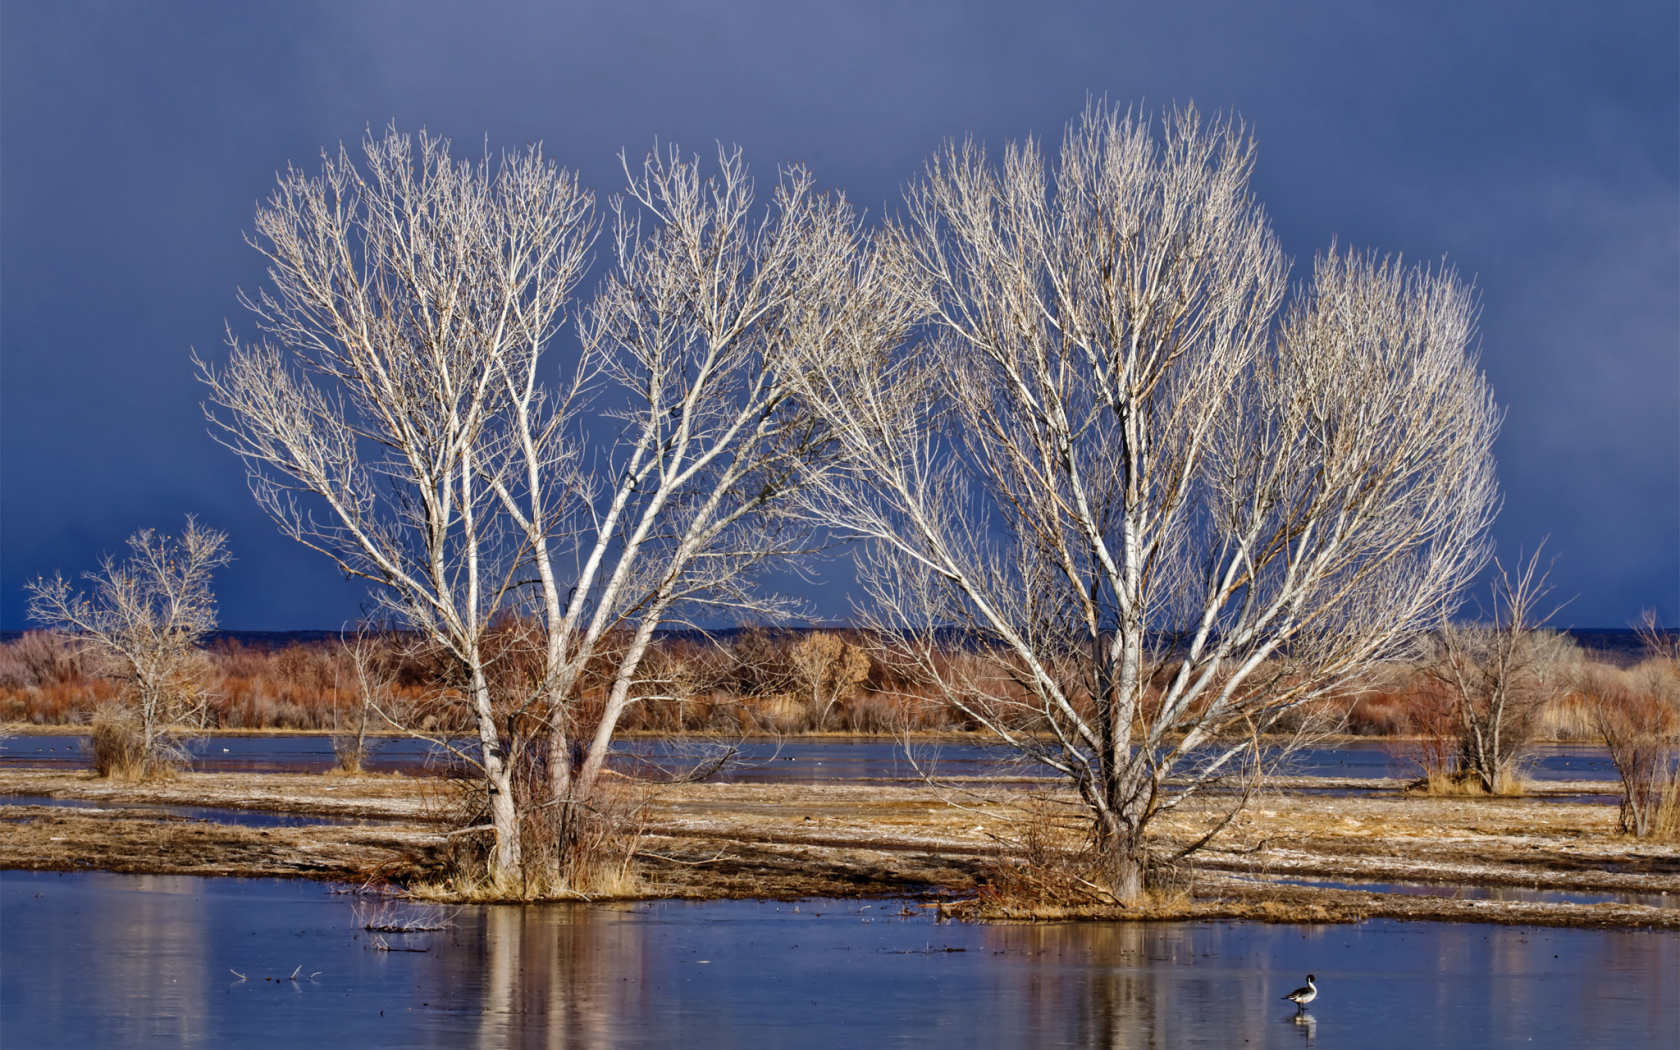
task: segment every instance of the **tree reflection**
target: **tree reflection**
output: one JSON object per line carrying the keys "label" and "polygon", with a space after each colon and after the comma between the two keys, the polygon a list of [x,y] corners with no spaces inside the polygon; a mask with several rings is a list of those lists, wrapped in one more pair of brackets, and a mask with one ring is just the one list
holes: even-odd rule
{"label": "tree reflection", "polygon": [[629,910],[607,906],[547,905],[537,906],[499,906],[470,909],[458,915],[449,964],[442,973],[454,986],[439,995],[469,1009],[477,1003],[476,1045],[487,1048],[552,1048],[611,1045],[622,1031],[646,1012],[643,938],[646,929],[633,921]]}
{"label": "tree reflection", "polygon": [[[1205,977],[1197,971],[1210,930],[1186,924],[1109,923],[1026,927],[998,927],[987,931],[991,951],[1029,956],[1038,964],[1013,971],[1025,980],[1020,995],[1021,1008],[1029,1013],[1035,1032],[1062,1032],[1071,1044],[1114,1050],[1182,1044],[1188,1031],[1216,1024],[1221,1030],[1262,1043],[1261,1030],[1272,1022],[1263,988],[1224,967],[1206,967]],[[1061,967],[1044,964],[1058,957],[1065,961]]]}

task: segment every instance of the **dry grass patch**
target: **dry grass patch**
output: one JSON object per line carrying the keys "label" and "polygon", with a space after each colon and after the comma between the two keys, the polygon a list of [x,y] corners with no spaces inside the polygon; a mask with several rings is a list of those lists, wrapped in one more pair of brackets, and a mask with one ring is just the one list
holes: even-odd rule
{"label": "dry grass patch", "polygon": [[1407,793],[1446,798],[1505,797],[1509,798],[1522,797],[1530,792],[1531,784],[1508,772],[1500,772],[1495,779],[1494,790],[1488,791],[1480,778],[1473,774],[1432,771],[1419,781],[1415,782],[1406,789]]}

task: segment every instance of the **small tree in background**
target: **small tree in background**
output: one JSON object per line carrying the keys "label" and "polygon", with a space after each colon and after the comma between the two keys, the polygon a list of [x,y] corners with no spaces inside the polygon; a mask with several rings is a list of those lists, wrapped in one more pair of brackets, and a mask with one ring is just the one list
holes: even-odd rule
{"label": "small tree in background", "polygon": [[1566,636],[1541,629],[1557,610],[1541,613],[1539,608],[1550,591],[1546,572],[1538,570],[1540,550],[1512,572],[1496,561],[1497,575],[1491,586],[1491,624],[1454,624],[1447,620],[1425,640],[1423,667],[1455,709],[1458,740],[1455,777],[1488,793],[1505,793],[1515,790],[1514,768],[1532,739],[1538,713],[1562,690],[1566,671],[1578,652]]}
{"label": "small tree in background", "polygon": [[1619,816],[1621,831],[1638,837],[1672,840],[1680,836],[1680,640],[1659,626],[1653,613],[1647,613],[1639,632],[1646,646],[1647,660],[1625,672],[1598,664],[1583,667],[1574,684],[1578,699],[1584,704],[1591,725],[1603,740],[1624,787]]}
{"label": "small tree in background", "polygon": [[124,692],[118,708],[95,716],[95,762],[101,775],[153,776],[184,757],[170,735],[179,726],[201,724],[207,698],[204,684],[209,665],[203,650],[204,639],[216,627],[216,606],[210,585],[213,571],[230,561],[224,533],[201,527],[191,515],[179,540],[145,528],[129,537],[130,556],[124,562],[106,554],[98,571],[85,574],[92,593],[82,593],[60,575],[27,583],[29,619],[69,637],[80,649],[92,673],[119,682]]}
{"label": "small tree in background", "polygon": [[381,723],[400,727],[402,722],[393,712],[392,696],[395,677],[388,645],[382,644],[389,633],[364,628],[339,642],[339,663],[347,665],[354,675],[354,704],[346,711],[335,694],[332,741],[338,770],[347,775],[357,775],[363,772],[369,753],[367,736],[371,725],[377,718]]}
{"label": "small tree in background", "polygon": [[810,697],[812,726],[819,731],[829,729],[835,707],[842,698],[851,695],[868,677],[870,666],[868,654],[837,635],[826,632],[812,632],[790,649],[789,657],[794,673],[802,689]]}

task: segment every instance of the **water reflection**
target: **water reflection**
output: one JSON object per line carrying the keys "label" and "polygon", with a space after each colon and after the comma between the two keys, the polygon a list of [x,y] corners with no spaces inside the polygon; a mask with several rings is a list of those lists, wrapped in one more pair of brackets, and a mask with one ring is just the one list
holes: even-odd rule
{"label": "water reflection", "polygon": [[436,986],[431,1002],[451,1000],[462,985],[478,985],[478,1016],[472,1045],[487,1048],[547,1048],[610,1046],[626,1019],[642,1016],[647,1010],[647,986],[642,977],[642,931],[624,920],[634,918],[625,908],[531,907],[475,908],[452,936],[453,958],[448,985]]}
{"label": "water reflection", "polygon": [[[465,907],[446,931],[384,935],[385,952],[360,927],[349,898],[304,882],[2,872],[0,887],[0,1044],[7,1046],[151,1046],[658,1047],[947,1045],[964,1047],[1357,1047],[1660,1046],[1680,1028],[1680,939],[1666,933],[1387,922],[1313,927],[1231,923],[1101,924],[1001,927],[935,925],[881,900]],[[1279,999],[1310,971],[1321,991],[1308,1014]]]}
{"label": "water reflection", "polygon": [[[1295,1008],[1278,1009],[1279,996],[1299,982],[1299,973],[1232,964],[1248,957],[1240,943],[1252,939],[1253,928],[1209,923],[1114,923],[986,928],[988,946],[994,954],[1011,955],[1031,964],[1020,990],[1021,1005],[1036,1032],[1057,1032],[1070,1044],[1116,1050],[1186,1045],[1216,1029],[1233,1043],[1268,1044],[1280,1017],[1287,1020]],[[1310,945],[1334,934],[1334,927],[1295,927],[1296,938]],[[995,990],[1002,997],[1012,993],[1008,986]]]}

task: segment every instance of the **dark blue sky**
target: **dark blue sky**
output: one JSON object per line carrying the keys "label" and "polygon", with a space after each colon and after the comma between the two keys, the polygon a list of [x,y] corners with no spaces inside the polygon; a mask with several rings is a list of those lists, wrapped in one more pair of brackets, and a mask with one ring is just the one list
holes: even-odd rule
{"label": "dark blue sky", "polygon": [[[82,571],[139,525],[176,529],[187,511],[229,532],[237,561],[219,577],[224,625],[242,630],[335,627],[355,615],[362,591],[337,579],[323,559],[280,538],[246,493],[241,466],[207,437],[187,353],[220,353],[224,317],[248,333],[234,290],[259,284],[257,258],[239,236],[285,162],[314,167],[320,149],[392,120],[497,149],[537,140],[603,195],[618,188],[615,152],[642,153],[656,138],[707,152],[715,140],[742,144],[760,177],[796,159],[879,215],[942,137],[971,134],[994,145],[1032,132],[1055,138],[1091,93],[1155,108],[1176,101],[1241,112],[1262,147],[1255,186],[1298,270],[1332,240],[1453,263],[1481,288],[1483,362],[1509,415],[1497,451],[1507,500],[1495,537],[1506,555],[1550,535],[1565,624],[1620,627],[1647,605],[1680,621],[1680,18],[1674,2],[1150,2],[1142,3],[703,3],[63,3],[7,1],[0,13],[0,628],[23,627],[22,582],[40,572]],[[842,563],[820,598],[824,613],[842,614],[847,583]]]}

